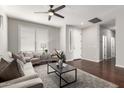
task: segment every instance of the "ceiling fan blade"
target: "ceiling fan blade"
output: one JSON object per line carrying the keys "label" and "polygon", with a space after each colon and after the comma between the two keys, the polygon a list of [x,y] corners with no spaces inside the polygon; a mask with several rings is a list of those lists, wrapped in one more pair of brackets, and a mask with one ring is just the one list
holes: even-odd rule
{"label": "ceiling fan blade", "polygon": [[54,5],[49,5],[51,9],[52,7],[53,9]]}
{"label": "ceiling fan blade", "polygon": [[33,12],[36,13],[49,13],[47,12]]}
{"label": "ceiling fan blade", "polygon": [[63,6],[60,6],[54,9],[54,12],[58,11],[64,8],[65,6],[66,5],[61,5]]}
{"label": "ceiling fan blade", "polygon": [[52,16],[49,15],[48,18],[49,22],[50,21]]}
{"label": "ceiling fan blade", "polygon": [[64,18],[65,17],[59,14],[55,13],[53,14],[58,17]]}

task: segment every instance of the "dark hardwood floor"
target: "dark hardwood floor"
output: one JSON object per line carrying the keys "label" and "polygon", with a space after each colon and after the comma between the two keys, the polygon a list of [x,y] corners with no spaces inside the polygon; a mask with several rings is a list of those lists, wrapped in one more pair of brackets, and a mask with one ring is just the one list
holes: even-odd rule
{"label": "dark hardwood floor", "polygon": [[76,67],[87,72],[99,77],[106,80],[116,84],[121,88],[124,88],[124,68],[116,67],[115,64],[115,59],[108,59],[110,60],[105,60],[101,62],[98,63],[94,62],[85,60],[76,60],[68,62],[67,63]]}

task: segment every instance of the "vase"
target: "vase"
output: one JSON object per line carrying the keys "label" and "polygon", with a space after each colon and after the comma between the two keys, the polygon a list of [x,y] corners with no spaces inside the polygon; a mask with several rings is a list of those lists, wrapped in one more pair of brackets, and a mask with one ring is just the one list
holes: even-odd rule
{"label": "vase", "polygon": [[61,60],[59,60],[58,63],[59,68],[62,68],[63,66],[63,61]]}

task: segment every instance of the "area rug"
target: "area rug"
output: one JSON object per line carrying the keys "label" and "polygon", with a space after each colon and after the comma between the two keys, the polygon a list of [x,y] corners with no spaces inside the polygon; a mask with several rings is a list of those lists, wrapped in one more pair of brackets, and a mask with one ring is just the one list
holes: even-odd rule
{"label": "area rug", "polygon": [[[118,87],[118,86],[112,83],[102,79],[91,74],[86,72],[79,69],[77,69],[77,80],[76,82],[66,86],[63,88],[114,88]],[[34,67],[36,72],[38,73],[43,82],[45,88],[59,88],[59,78],[55,73],[47,74],[47,65],[38,65],[40,66],[36,66]],[[63,78],[67,80],[68,81],[73,81],[74,79],[74,73],[75,75],[74,71],[66,73],[63,75]],[[63,82],[62,80],[62,84],[65,84],[64,80]],[[51,69],[50,69],[51,71],[53,70]]]}

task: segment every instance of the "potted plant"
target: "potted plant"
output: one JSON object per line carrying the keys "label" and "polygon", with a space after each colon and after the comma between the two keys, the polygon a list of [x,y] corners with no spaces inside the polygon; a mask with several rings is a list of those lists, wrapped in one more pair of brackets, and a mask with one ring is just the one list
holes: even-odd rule
{"label": "potted plant", "polygon": [[63,66],[63,62],[65,62],[66,58],[64,52],[63,51],[59,51],[55,50],[56,54],[57,58],[58,56],[59,62],[58,60],[58,65],[61,69]]}

